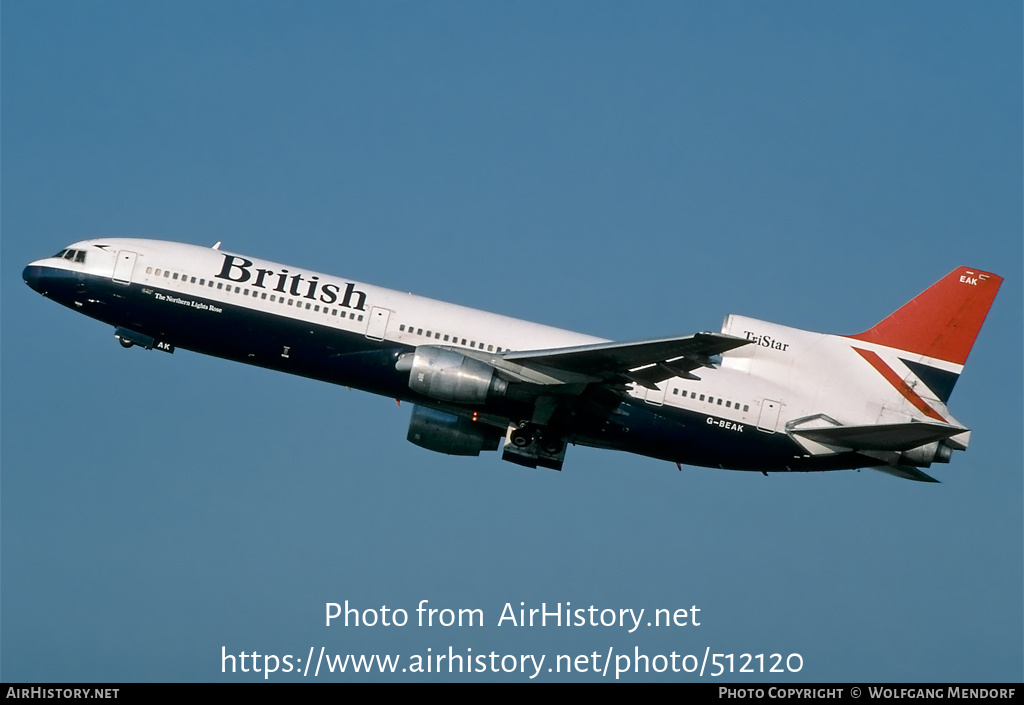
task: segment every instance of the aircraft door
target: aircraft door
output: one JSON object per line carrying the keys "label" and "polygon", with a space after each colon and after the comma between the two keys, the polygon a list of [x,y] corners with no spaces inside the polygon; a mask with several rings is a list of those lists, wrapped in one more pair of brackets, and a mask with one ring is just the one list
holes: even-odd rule
{"label": "aircraft door", "polygon": [[387,325],[391,311],[385,308],[379,307],[373,307],[370,312],[369,319],[365,336],[370,339],[375,340],[382,340],[385,336]]}
{"label": "aircraft door", "polygon": [[137,257],[137,253],[125,250],[122,250],[118,253],[112,276],[113,281],[123,284],[129,284]]}
{"label": "aircraft door", "polygon": [[645,399],[648,403],[656,405],[663,405],[667,389],[668,383],[667,381],[659,384],[657,389],[646,389],[642,387],[637,388],[646,392]]}
{"label": "aircraft door", "polygon": [[773,433],[776,431],[782,404],[778,401],[768,399],[764,399],[761,403],[760,413],[757,425],[758,430]]}

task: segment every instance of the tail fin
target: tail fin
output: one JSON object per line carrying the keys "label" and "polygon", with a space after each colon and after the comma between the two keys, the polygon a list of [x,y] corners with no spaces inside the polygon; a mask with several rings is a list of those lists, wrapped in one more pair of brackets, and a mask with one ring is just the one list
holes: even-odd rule
{"label": "tail fin", "polygon": [[869,330],[849,338],[880,345],[935,359],[941,360],[963,367],[1003,279],[997,275],[979,270],[959,267]]}

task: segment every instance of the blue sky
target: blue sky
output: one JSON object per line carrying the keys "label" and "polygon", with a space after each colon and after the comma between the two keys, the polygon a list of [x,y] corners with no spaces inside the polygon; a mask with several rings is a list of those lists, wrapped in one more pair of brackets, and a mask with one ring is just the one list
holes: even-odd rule
{"label": "blue sky", "polygon": [[[2,6],[2,63],[2,444],[0,448],[0,676],[6,681],[259,681],[260,674],[222,674],[220,651],[305,656],[311,647],[333,653],[458,653],[541,654],[800,653],[799,674],[732,675],[734,681],[1019,681],[1022,677],[1022,257],[1022,17],[1019,3],[323,3],[12,3]],[[728,312],[836,334],[863,331],[959,264],[996,272],[1007,278],[949,405],[974,432],[971,448],[934,473],[944,484],[923,486],[870,471],[764,476],[684,467],[622,454],[571,447],[563,473],[520,469],[490,454],[474,460],[435,455],[404,442],[409,409],[386,399],[179,351],[172,356],[119,348],[107,327],[52,304],[23,285],[22,266],[77,240],[108,235],[142,236],[206,244],[622,341],[716,329]],[[504,604],[622,609],[701,608],[701,626],[653,629],[497,627]],[[324,627],[325,602],[413,610],[424,598],[437,608],[479,608],[487,624],[475,628]],[[599,675],[544,673],[537,680],[603,680]],[[528,680],[515,674],[472,674],[464,680]],[[650,680],[700,680],[693,674],[648,674]],[[448,674],[404,675],[399,680],[445,680]]]}

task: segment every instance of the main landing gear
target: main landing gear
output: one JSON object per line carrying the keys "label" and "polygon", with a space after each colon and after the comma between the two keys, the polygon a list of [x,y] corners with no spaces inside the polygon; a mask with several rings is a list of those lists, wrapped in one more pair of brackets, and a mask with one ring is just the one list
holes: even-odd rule
{"label": "main landing gear", "polygon": [[566,443],[562,435],[550,427],[528,422],[522,422],[517,425],[510,425],[507,431],[503,454],[504,460],[528,467],[542,467],[555,470],[561,470],[565,455]]}

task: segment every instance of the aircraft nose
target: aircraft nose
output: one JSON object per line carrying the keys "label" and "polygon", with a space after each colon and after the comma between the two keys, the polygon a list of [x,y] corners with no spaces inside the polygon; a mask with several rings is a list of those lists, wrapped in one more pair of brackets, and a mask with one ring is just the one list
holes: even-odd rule
{"label": "aircraft nose", "polygon": [[43,268],[35,264],[30,264],[23,269],[23,278],[27,285],[33,289],[41,292],[41,286],[43,275]]}

